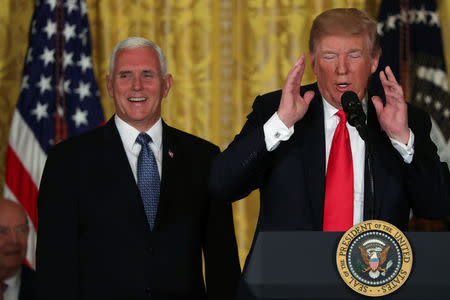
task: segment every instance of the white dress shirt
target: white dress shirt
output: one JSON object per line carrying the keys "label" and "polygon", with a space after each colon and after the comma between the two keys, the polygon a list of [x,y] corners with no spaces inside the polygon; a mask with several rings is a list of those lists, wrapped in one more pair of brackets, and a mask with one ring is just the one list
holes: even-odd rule
{"label": "white dress shirt", "polygon": [[[354,201],[353,224],[357,224],[363,221],[364,211],[364,180],[365,158],[365,144],[359,135],[355,127],[350,126],[347,121],[346,125],[349,132],[353,162],[354,186]],[[265,123],[263,127],[265,138],[266,147],[268,151],[272,151],[277,148],[281,141],[285,141],[289,139],[294,132],[294,126],[287,128],[275,112],[269,120]],[[328,163],[329,154],[334,133],[340,120],[335,114],[338,110],[327,102],[324,98],[322,98],[324,110],[325,140],[326,158],[326,167]],[[410,129],[410,137],[407,145],[390,138],[392,144],[402,157],[406,163],[411,163],[414,152],[414,135]],[[362,101],[362,107],[367,115],[367,96]]]}
{"label": "white dress shirt", "polygon": [[20,268],[18,272],[17,272],[11,277],[5,280],[3,280],[4,283],[8,285],[8,286],[3,294],[3,296],[4,300],[18,300],[20,288],[21,280],[21,276],[22,268]]}
{"label": "white dress shirt", "polygon": [[[124,121],[116,115],[114,120],[123,144],[127,157],[135,179],[137,183],[137,160],[141,149],[141,145],[135,141],[140,132],[136,129]],[[162,170],[162,122],[161,117],[146,133],[152,138],[152,142],[150,143],[150,147],[155,157],[157,163],[159,174],[161,180]]]}

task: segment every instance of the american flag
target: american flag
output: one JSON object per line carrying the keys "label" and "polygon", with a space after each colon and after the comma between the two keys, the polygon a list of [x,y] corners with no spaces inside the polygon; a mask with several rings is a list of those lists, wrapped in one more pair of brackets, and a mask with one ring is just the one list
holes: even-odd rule
{"label": "american flag", "polygon": [[34,268],[35,262],[36,229],[38,224],[37,207],[36,202],[40,180],[49,149],[55,144],[67,138],[98,126],[104,121],[104,117],[94,76],[91,54],[91,44],[86,3],[82,0],[36,0],[30,29],[28,50],[25,60],[20,95],[12,120],[7,155],[4,196],[21,204],[27,212],[31,226],[28,244],[27,261]]}
{"label": "american flag", "polygon": [[[450,164],[450,97],[444,52],[443,47],[439,17],[436,1],[432,0],[383,0],[380,6],[378,21],[378,32],[381,37],[380,41],[383,53],[380,62],[380,69],[389,64],[402,85],[407,99],[429,113],[433,121],[433,128],[431,134],[432,139],[436,143],[441,160]],[[381,87],[376,83],[378,76],[374,76],[372,84]]]}

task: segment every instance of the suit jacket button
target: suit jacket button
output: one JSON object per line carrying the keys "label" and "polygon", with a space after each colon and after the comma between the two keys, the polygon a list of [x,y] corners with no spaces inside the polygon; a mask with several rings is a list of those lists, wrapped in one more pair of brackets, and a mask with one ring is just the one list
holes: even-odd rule
{"label": "suit jacket button", "polygon": [[145,292],[147,295],[147,296],[151,297],[151,289],[150,288],[146,288],[145,291]]}
{"label": "suit jacket button", "polygon": [[149,254],[153,255],[154,253],[154,248],[152,247],[148,247],[147,250]]}

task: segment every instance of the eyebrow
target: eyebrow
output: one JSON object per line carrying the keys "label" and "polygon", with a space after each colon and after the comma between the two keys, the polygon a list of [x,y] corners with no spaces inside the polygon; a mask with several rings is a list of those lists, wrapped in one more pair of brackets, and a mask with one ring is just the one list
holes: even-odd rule
{"label": "eyebrow", "polygon": [[144,70],[140,73],[151,74],[153,74],[157,75],[159,73],[153,70]]}
{"label": "eyebrow", "polygon": [[[119,71],[118,74],[121,75],[125,74],[129,74],[134,73],[130,70],[121,70],[123,71]],[[153,74],[159,74],[153,70],[143,70],[139,73],[143,73],[148,74],[148,73]]]}
{"label": "eyebrow", "polygon": [[124,71],[119,71],[118,74],[120,75],[133,73],[131,71],[127,70],[122,70]]}
{"label": "eyebrow", "polygon": [[350,49],[350,50],[346,52],[348,53],[362,52],[362,49]]}
{"label": "eyebrow", "polygon": [[337,52],[335,51],[329,50],[325,50],[320,53],[322,54],[337,54]]}
{"label": "eyebrow", "polygon": [[[324,50],[320,53],[323,54],[338,54],[338,52],[337,51],[329,50]],[[356,49],[351,49],[345,52],[348,54],[349,53],[361,52],[364,50],[360,49],[354,48]]]}
{"label": "eyebrow", "polygon": [[13,229],[28,226],[28,223],[22,223],[24,224],[19,224],[11,227],[11,226],[0,225],[0,229],[11,229],[9,228]]}

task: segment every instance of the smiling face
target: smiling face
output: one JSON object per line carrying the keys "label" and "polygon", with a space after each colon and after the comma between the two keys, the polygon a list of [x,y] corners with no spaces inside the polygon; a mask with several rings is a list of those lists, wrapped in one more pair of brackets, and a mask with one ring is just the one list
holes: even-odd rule
{"label": "smiling face", "polygon": [[172,78],[169,73],[163,78],[160,65],[156,51],[148,47],[141,47],[137,48],[122,49],[116,54],[113,74],[106,77],[109,96],[114,99],[115,104],[116,114],[123,120],[141,132],[147,131],[160,118],[161,112],[161,100],[166,97],[170,89],[172,82]]}
{"label": "smiling face", "polygon": [[349,91],[355,92],[360,100],[365,96],[370,75],[376,71],[379,59],[379,55],[372,57],[369,47],[368,36],[364,34],[350,36],[342,35],[330,35],[324,36],[318,41],[313,53],[310,53],[310,59],[313,70],[317,78],[318,87],[321,94],[330,104],[338,109],[342,109],[341,102],[341,97],[344,92]]}
{"label": "smiling face", "polygon": [[27,240],[29,229],[26,219],[26,216],[23,210],[19,205],[8,200],[0,199],[0,281],[15,274],[24,262],[27,248]]}

